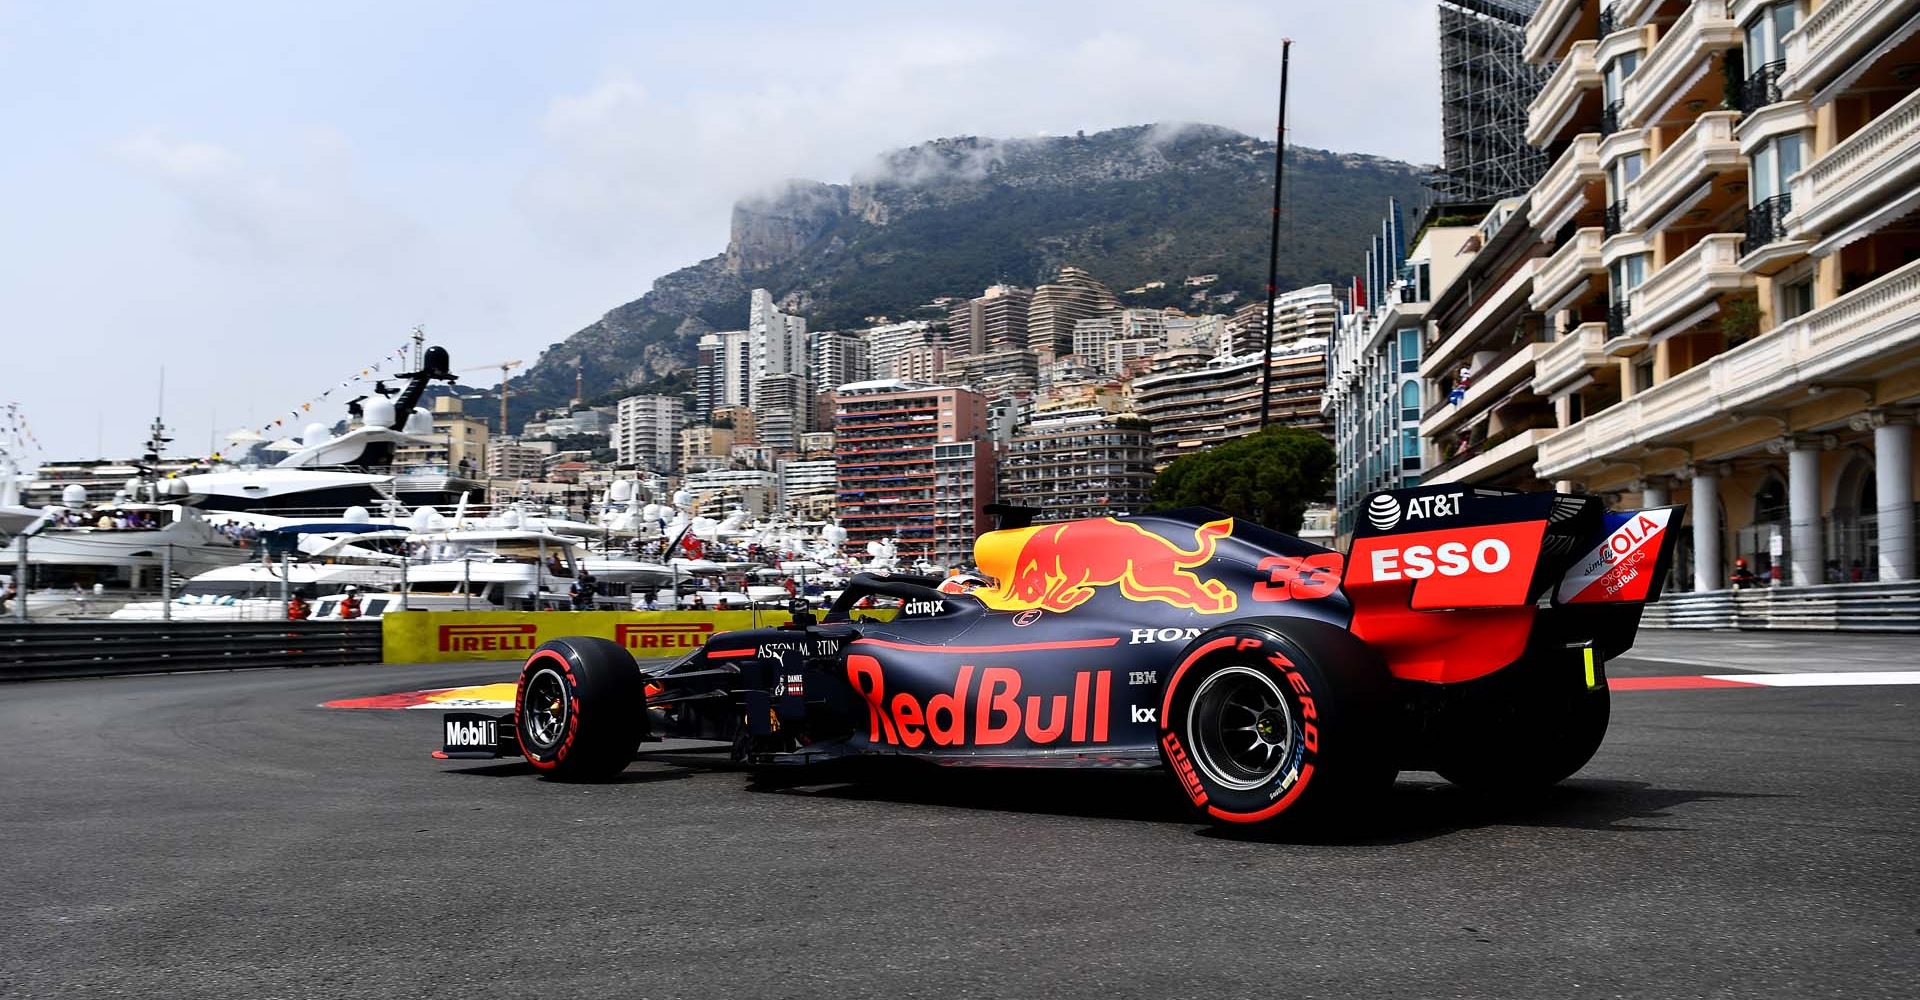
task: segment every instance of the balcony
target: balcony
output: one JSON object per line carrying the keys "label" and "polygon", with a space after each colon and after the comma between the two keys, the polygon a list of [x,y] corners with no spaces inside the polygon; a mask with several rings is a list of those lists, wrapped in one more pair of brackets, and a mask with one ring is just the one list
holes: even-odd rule
{"label": "balcony", "polygon": [[1592,133],[1577,135],[1531,191],[1528,215],[1536,230],[1543,233],[1555,233],[1582,211],[1605,177],[1600,158],[1600,137]]}
{"label": "balcony", "polygon": [[1516,306],[1524,309],[1534,276],[1542,262],[1542,258],[1532,258],[1525,261],[1468,316],[1466,320],[1423,356],[1421,363],[1421,375],[1431,379],[1449,368],[1470,345],[1494,329],[1495,321],[1504,317]]}
{"label": "balcony", "polygon": [[1711,55],[1741,45],[1742,31],[1730,16],[1725,0],[1694,0],[1662,34],[1635,71],[1624,81],[1622,117],[1630,124],[1641,127],[1661,121],[1676,102],[1691,95],[1703,83],[1717,87],[1718,80],[1709,80]]}
{"label": "balcony", "polygon": [[1517,386],[1531,379],[1538,360],[1552,345],[1543,342],[1529,341],[1515,345],[1474,372],[1471,385],[1458,404],[1446,405],[1444,400],[1424,416],[1420,428],[1420,435],[1430,437],[1440,435],[1484,410],[1491,401],[1502,399]]}
{"label": "balcony", "polygon": [[1782,102],[1784,98],[1780,86],[1780,77],[1784,74],[1786,63],[1783,59],[1760,66],[1741,83],[1736,98],[1736,107],[1744,114],[1750,114],[1765,106]]}
{"label": "balcony", "polygon": [[1547,146],[1572,122],[1589,96],[1598,93],[1602,81],[1595,55],[1597,43],[1591,40],[1581,40],[1574,44],[1529,107],[1525,139],[1531,146]]}
{"label": "balcony", "polygon": [[1749,208],[1745,226],[1745,236],[1740,245],[1740,264],[1744,269],[1762,274],[1773,274],[1799,258],[1811,244],[1808,240],[1792,238],[1788,221],[1793,209],[1791,194],[1783,193],[1769,198]]}
{"label": "balcony", "polygon": [[1527,464],[1535,459],[1540,444],[1557,432],[1551,428],[1528,428],[1491,438],[1427,472],[1422,478],[1423,485],[1454,482],[1475,484]]}
{"label": "balcony", "polygon": [[1780,80],[1780,89],[1785,100],[1807,100],[1847,71],[1915,12],[1914,0],[1828,0],[1809,15],[1803,24],[1785,37],[1788,71]]}
{"label": "balcony", "polygon": [[1602,105],[1598,128],[1600,136],[1610,136],[1621,129],[1623,122],[1624,99],[1617,99]]}
{"label": "balcony", "polygon": [[1731,111],[1713,111],[1703,115],[1664,150],[1628,188],[1628,198],[1632,208],[1621,222],[1625,229],[1640,231],[1648,230],[1657,217],[1678,206],[1688,208],[1687,199],[1706,194],[1703,185],[1709,184],[1721,174],[1743,169],[1746,165],[1733,131],[1740,113]]}
{"label": "balcony", "polygon": [[1629,326],[1631,307],[1629,301],[1616,301],[1609,305],[1605,325],[1606,338],[1602,346],[1603,352],[1611,357],[1635,354],[1646,345],[1646,338],[1632,335]]}
{"label": "balcony", "polygon": [[1544,0],[1525,25],[1522,56],[1529,63],[1544,64],[1563,58],[1569,40],[1587,36],[1587,27],[1596,23],[1593,0]]}
{"label": "balcony", "polygon": [[1543,479],[1566,478],[1607,465],[1644,446],[1693,440],[1733,418],[1778,407],[1784,401],[1803,400],[1808,386],[1866,381],[1920,357],[1920,260],[1901,267],[1821,307],[1557,433],[1540,444],[1536,473]]}
{"label": "balcony", "polygon": [[1529,304],[1534,311],[1544,313],[1567,307],[1591,286],[1593,277],[1604,277],[1606,269],[1602,256],[1603,231],[1595,226],[1579,229],[1549,257],[1536,273]]}
{"label": "balcony", "polygon": [[1784,220],[1791,236],[1799,240],[1836,235],[1838,230],[1887,205],[1900,201],[1920,178],[1920,90],[1916,91],[1804,168],[1791,182],[1791,200],[1796,210]]}
{"label": "balcony", "polygon": [[1606,324],[1596,322],[1579,325],[1548,346],[1537,358],[1533,378],[1533,390],[1537,395],[1549,396],[1592,370],[1612,363],[1603,347],[1608,337]]}
{"label": "balcony", "polygon": [[1603,229],[1605,236],[1609,237],[1621,234],[1624,230],[1623,223],[1629,208],[1629,202],[1623,197],[1608,205],[1604,212]]}
{"label": "balcony", "polygon": [[1630,293],[1631,317],[1626,326],[1629,335],[1649,340],[1673,327],[1688,327],[1713,313],[1721,296],[1754,286],[1754,277],[1740,266],[1741,234],[1710,234],[1666,264]]}

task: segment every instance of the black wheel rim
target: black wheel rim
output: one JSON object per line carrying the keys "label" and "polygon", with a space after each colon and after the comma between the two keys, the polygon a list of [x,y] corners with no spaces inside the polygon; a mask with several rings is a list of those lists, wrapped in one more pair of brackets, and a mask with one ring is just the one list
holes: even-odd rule
{"label": "black wheel rim", "polygon": [[569,708],[567,703],[565,683],[557,671],[552,668],[541,668],[527,684],[523,698],[522,715],[528,741],[538,748],[547,749],[558,745],[565,730]]}
{"label": "black wheel rim", "polygon": [[1290,761],[1295,729],[1292,711],[1276,679],[1268,672],[1250,666],[1234,665],[1220,669],[1202,680],[1189,704],[1186,719],[1197,767],[1211,780],[1231,790],[1249,790],[1265,786],[1277,778]]}

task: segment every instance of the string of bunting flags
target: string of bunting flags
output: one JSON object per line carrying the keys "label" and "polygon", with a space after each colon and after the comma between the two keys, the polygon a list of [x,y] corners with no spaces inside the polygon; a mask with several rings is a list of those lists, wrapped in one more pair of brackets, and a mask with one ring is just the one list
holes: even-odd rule
{"label": "string of bunting flags", "polygon": [[[295,430],[300,429],[299,422],[303,414],[310,413],[315,405],[327,400],[333,392],[349,387],[355,383],[392,377],[406,367],[412,347],[411,340],[393,352],[362,368],[355,374],[324,390],[288,411],[287,416],[278,417],[258,427],[261,434],[272,434],[277,427],[290,426]],[[391,365],[392,372],[385,371]]]}
{"label": "string of bunting flags", "polygon": [[45,451],[20,408],[18,401],[10,401],[0,408],[0,423],[4,424],[4,435],[0,437],[0,444],[9,441],[23,442],[31,446],[33,450],[43,455]]}

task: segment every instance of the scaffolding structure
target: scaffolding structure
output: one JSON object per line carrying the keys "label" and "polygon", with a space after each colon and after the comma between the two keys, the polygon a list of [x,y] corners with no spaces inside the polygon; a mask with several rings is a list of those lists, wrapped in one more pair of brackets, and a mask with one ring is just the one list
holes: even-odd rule
{"label": "scaffolding structure", "polygon": [[1525,27],[1541,0],[1440,0],[1439,11],[1443,146],[1443,170],[1434,185],[1442,202],[1486,202],[1524,193],[1539,179],[1549,164],[1546,154],[1525,141],[1528,107],[1551,74],[1552,67],[1532,67],[1521,58]]}

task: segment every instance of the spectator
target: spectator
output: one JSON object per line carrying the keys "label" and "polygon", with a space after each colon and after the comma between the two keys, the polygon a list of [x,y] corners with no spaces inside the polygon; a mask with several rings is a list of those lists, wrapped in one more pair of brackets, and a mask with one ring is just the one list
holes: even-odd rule
{"label": "spectator", "polygon": [[1845,577],[1839,559],[1828,559],[1825,566],[1825,581],[1830,584],[1844,582]]}
{"label": "spectator", "polygon": [[587,570],[583,568],[570,588],[570,594],[573,610],[580,611],[591,610],[594,605],[594,598],[597,591],[596,583]]}

